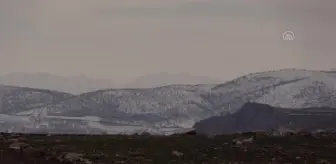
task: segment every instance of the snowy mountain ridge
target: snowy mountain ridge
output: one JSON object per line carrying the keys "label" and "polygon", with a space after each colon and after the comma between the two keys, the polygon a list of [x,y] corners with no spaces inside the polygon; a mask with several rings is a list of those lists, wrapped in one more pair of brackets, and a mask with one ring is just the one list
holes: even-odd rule
{"label": "snowy mountain ridge", "polygon": [[173,85],[161,87],[145,89],[109,89],[86,93],[59,103],[50,105],[46,107],[49,115],[63,115],[77,117],[81,117],[87,115],[94,115],[110,121],[120,121],[132,124],[137,122],[143,124],[155,125],[159,127],[183,127],[188,128],[198,121],[228,111],[234,112],[247,102],[257,102],[275,106],[291,108],[298,107],[325,106],[335,107],[336,74],[331,72],[314,71],[291,69],[284,69],[284,70],[264,72],[247,75],[219,85]]}
{"label": "snowy mountain ridge", "polygon": [[14,114],[18,112],[32,108],[36,108],[44,106],[46,104],[58,103],[62,100],[72,97],[73,95],[66,93],[54,91],[39,89],[23,87],[10,86],[6,85],[0,85],[0,113],[3,114]]}
{"label": "snowy mountain ridge", "polygon": [[[323,106],[326,107],[336,107],[336,72],[302,70],[298,69],[285,69],[281,70],[255,73],[240,77],[222,84],[214,85],[174,85],[152,88],[130,89],[109,89],[90,92],[74,96],[66,97],[56,102],[34,107],[22,108],[15,113],[21,115],[39,115],[47,119],[85,118],[87,116],[93,116],[99,119],[99,127],[101,130],[105,126],[127,125],[132,126],[152,127],[152,131],[156,128],[190,128],[198,121],[229,112],[233,113],[237,111],[247,102],[254,102],[271,105],[276,107],[291,108],[303,108]],[[78,123],[84,121],[93,123],[98,121],[93,121],[77,119]],[[2,98],[0,102],[8,101]]]}

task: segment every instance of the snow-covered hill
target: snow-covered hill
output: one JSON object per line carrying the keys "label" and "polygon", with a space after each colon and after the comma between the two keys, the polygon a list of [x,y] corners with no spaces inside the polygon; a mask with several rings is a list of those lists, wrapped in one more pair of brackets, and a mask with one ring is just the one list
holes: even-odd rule
{"label": "snow-covered hill", "polygon": [[210,99],[216,104],[215,109],[225,111],[225,109],[230,109],[234,111],[240,108],[245,102],[256,102],[284,108],[297,108],[318,107],[322,106],[331,107],[336,107],[336,73],[334,72],[313,71],[293,69],[284,69],[284,70],[265,72],[252,74],[238,78],[234,80],[217,86],[212,89]]}
{"label": "snow-covered hill", "polygon": [[42,108],[43,110],[47,110],[48,115],[59,116],[69,116],[74,117],[95,116],[101,118],[102,121],[106,121],[114,124],[141,125],[161,127],[179,127],[190,128],[196,122],[210,117],[228,112],[234,112],[247,102],[257,102],[279,107],[292,108],[314,107],[319,106],[336,107],[335,93],[336,87],[336,72],[328,72],[291,69],[283,70],[257,73],[244,76],[220,85],[174,85],[162,87],[145,89],[118,89],[102,90],[83,94],[59,103],[49,105]]}
{"label": "snow-covered hill", "polygon": [[[164,126],[173,127],[179,126],[186,127],[191,127],[194,123],[196,121],[213,115],[210,108],[213,105],[202,98],[202,95],[209,92],[213,86],[211,85],[173,85],[169,86],[147,89],[118,89],[104,90],[83,94],[73,98],[56,104],[48,105],[42,108],[43,109],[48,111],[48,115],[77,117],[90,116],[96,116],[102,118],[102,121],[107,121],[120,124],[143,125],[155,125],[160,127]],[[36,108],[35,110],[41,110],[41,108]]]}
{"label": "snow-covered hill", "polygon": [[46,104],[51,104],[60,102],[60,101],[70,97],[74,95],[65,93],[53,91],[38,89],[29,88],[12,86],[2,85],[0,85],[0,114],[13,114],[31,109],[31,108],[35,108],[40,107]]}
{"label": "snow-covered hill", "polygon": [[[336,108],[336,72],[311,71],[307,70],[289,69],[284,70],[263,72],[246,75],[225,83],[217,85],[173,85],[154,88],[132,89],[110,89],[91,92],[75,96],[69,94],[43,90],[17,87],[5,86],[0,86],[0,110],[2,114],[6,114],[20,116],[20,120],[30,120],[33,124],[40,123],[49,123],[50,127],[65,128],[69,131],[74,128],[82,127],[81,130],[94,129],[100,131],[112,132],[125,131],[121,127],[126,127],[143,131],[160,131],[163,129],[190,128],[197,122],[218,115],[222,115],[228,112],[237,112],[246,102],[254,102],[271,105],[275,107],[289,108],[328,107]],[[66,126],[62,125],[64,120],[72,123]],[[131,134],[133,130],[125,130]],[[8,117],[4,115],[3,118]]]}

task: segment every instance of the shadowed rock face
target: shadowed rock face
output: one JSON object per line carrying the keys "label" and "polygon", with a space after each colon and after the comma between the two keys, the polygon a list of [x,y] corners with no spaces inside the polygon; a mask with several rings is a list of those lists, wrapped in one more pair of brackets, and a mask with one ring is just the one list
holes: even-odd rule
{"label": "shadowed rock face", "polygon": [[255,103],[246,103],[239,111],[233,114],[229,114],[224,116],[220,116],[212,117],[208,119],[201,121],[195,124],[196,132],[200,134],[215,135],[220,134],[240,132],[259,131],[271,131],[279,128],[284,127],[292,129],[304,129],[310,131],[320,129],[331,129],[336,128],[336,109],[330,108],[314,108],[296,109],[292,109],[278,108],[267,105]]}

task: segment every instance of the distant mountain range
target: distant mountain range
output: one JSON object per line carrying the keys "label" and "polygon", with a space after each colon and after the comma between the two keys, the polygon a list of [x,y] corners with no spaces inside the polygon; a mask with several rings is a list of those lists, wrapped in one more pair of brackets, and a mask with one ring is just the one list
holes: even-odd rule
{"label": "distant mountain range", "polygon": [[218,135],[223,134],[245,132],[260,131],[264,131],[271,132],[277,130],[286,129],[295,131],[296,130],[314,131],[323,129],[326,130],[336,130],[336,108],[321,107],[317,107],[297,109],[293,109],[273,107],[269,105],[254,103],[246,103],[239,111],[233,114],[228,114],[224,116],[215,116],[199,122],[195,124],[196,133],[200,134],[211,135]]}
{"label": "distant mountain range", "polygon": [[[102,130],[110,129],[115,126],[139,126],[148,128],[152,128],[151,132],[155,131],[158,133],[159,129],[168,128],[191,128],[197,122],[215,116],[225,115],[229,113],[233,114],[243,107],[245,103],[252,102],[266,104],[276,107],[283,108],[312,108],[325,107],[336,108],[336,72],[302,70],[294,69],[285,69],[276,71],[263,72],[246,75],[225,83],[219,84],[177,85],[171,85],[153,88],[131,89],[104,89],[92,92],[89,92],[78,95],[73,95],[62,93],[66,96],[51,96],[59,92],[39,90],[38,93],[31,95],[37,90],[24,88],[12,89],[6,89],[0,90],[0,104],[8,104],[0,106],[0,111],[8,111],[8,108],[16,112],[9,112],[10,115],[16,115],[22,117],[29,117],[32,115],[48,120],[60,119],[71,120],[77,120],[77,124],[82,126],[82,124]],[[49,96],[51,100],[41,100],[42,95],[46,92],[54,93]],[[12,96],[2,96],[4,95],[14,95]]]}
{"label": "distant mountain range", "polygon": [[69,93],[73,94],[77,94],[94,91],[96,90],[110,88],[114,88],[116,85],[109,80],[105,80],[95,79],[83,76],[66,77],[58,76],[46,73],[11,73],[11,74],[0,76],[0,84],[4,84],[6,85],[26,87],[43,89]]}
{"label": "distant mountain range", "polygon": [[12,73],[0,77],[0,84],[15,86],[27,87],[65,92],[73,94],[79,94],[99,90],[113,88],[149,88],[169,85],[178,84],[188,84],[192,85],[199,84],[215,84],[220,83],[220,80],[215,79],[207,77],[199,76],[193,76],[186,73],[173,74],[167,73],[161,73],[145,75],[138,78],[131,82],[124,84],[118,84],[112,81],[114,80],[101,79],[97,79],[84,76],[63,77],[46,73]]}
{"label": "distant mountain range", "polygon": [[213,78],[202,76],[195,76],[185,73],[178,73],[174,74],[161,72],[161,73],[145,75],[138,78],[129,84],[124,87],[127,88],[149,88],[158,87],[177,84],[191,85],[204,84],[217,84],[221,83],[221,80]]}

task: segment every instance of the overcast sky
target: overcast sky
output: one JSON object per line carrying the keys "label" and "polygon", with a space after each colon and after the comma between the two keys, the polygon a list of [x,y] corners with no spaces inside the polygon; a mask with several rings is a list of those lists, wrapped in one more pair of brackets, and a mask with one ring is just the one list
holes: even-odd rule
{"label": "overcast sky", "polygon": [[[336,0],[184,0],[0,0],[0,75],[12,72],[46,72],[66,76],[82,74],[92,77],[112,79],[120,83],[149,73],[164,72],[176,73],[183,72],[227,80],[251,72],[285,68],[328,69],[336,67],[336,18]],[[282,35],[287,29],[294,32],[296,37],[294,41],[286,42],[282,40]]]}

